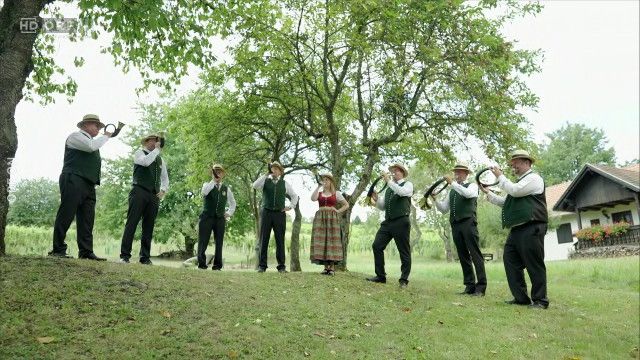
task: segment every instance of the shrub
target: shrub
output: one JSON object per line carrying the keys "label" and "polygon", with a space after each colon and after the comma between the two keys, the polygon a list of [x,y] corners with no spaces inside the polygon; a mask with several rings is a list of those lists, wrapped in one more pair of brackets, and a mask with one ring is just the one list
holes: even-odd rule
{"label": "shrub", "polygon": [[629,231],[630,224],[623,222],[619,222],[611,225],[607,225],[601,226],[600,225],[587,228],[578,231],[575,235],[579,240],[586,241],[590,241],[596,243],[600,242],[607,238],[614,237],[618,237],[623,235]]}

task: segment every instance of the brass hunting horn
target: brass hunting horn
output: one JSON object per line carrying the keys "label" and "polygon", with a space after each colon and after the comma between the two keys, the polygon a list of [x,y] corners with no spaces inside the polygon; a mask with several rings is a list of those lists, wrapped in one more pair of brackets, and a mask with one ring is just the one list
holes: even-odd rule
{"label": "brass hunting horn", "polygon": [[428,188],[423,197],[419,200],[418,205],[419,203],[420,208],[424,210],[431,209],[431,205],[428,198],[432,195],[437,195],[441,193],[449,185],[444,177],[441,177]]}
{"label": "brass hunting horn", "polygon": [[118,122],[117,126],[113,124],[107,124],[104,129],[105,132],[108,132],[107,129],[109,126],[113,127],[114,130],[112,132],[111,138],[113,138],[117,136],[126,124],[122,123],[123,122]]}

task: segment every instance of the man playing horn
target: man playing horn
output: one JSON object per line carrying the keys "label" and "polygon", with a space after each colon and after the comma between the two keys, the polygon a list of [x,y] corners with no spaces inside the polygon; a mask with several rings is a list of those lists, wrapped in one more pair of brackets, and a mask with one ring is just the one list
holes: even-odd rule
{"label": "man playing horn", "polygon": [[387,184],[387,188],[382,198],[376,193],[372,193],[372,198],[376,203],[377,208],[385,211],[385,219],[381,224],[372,246],[374,257],[376,277],[367,278],[368,281],[379,283],[386,283],[386,276],[384,260],[384,250],[393,238],[401,258],[401,276],[398,283],[401,288],[406,288],[408,284],[408,278],[411,270],[410,225],[409,217],[413,192],[413,184],[405,179],[408,175],[407,169],[402,165],[396,163],[389,167],[392,177],[386,172],[382,174],[382,178]]}
{"label": "man playing horn", "polygon": [[150,252],[154,228],[160,201],[168,191],[169,181],[166,163],[160,156],[161,148],[161,136],[157,134],[151,134],[140,140],[143,146],[134,153],[133,185],[128,198],[129,204],[124,232],[122,237],[121,246],[120,262],[129,264],[133,239],[138,224],[142,218],[141,245],[139,255],[140,264],[151,265]]}
{"label": "man playing horn", "polygon": [[[298,201],[298,196],[294,191],[291,185],[283,179],[284,170],[283,166],[278,162],[274,162],[270,164],[270,173],[262,176],[253,183],[253,188],[257,190],[262,190],[262,205],[260,233],[260,256],[257,272],[265,272],[267,268],[267,262],[268,246],[272,229],[274,233],[276,244],[276,258],[278,263],[277,268],[278,272],[286,274],[285,255],[286,212],[295,207]],[[291,198],[290,206],[285,208],[285,199],[287,195]]]}
{"label": "man playing horn", "polygon": [[61,202],[55,220],[53,235],[53,249],[47,254],[51,256],[67,258],[67,246],[65,242],[66,233],[74,219],[76,220],[77,232],[78,258],[102,261],[107,259],[97,257],[93,251],[93,229],[95,214],[96,195],[95,190],[96,185],[100,185],[101,165],[101,158],[99,149],[108,141],[112,134],[105,131],[103,136],[97,137],[100,129],[105,127],[96,114],[88,114],[76,125],[80,130],[69,135],[65,143],[64,164],[59,180]]}
{"label": "man playing horn", "polygon": [[476,212],[478,192],[478,185],[466,181],[471,169],[466,164],[458,163],[452,169],[455,181],[449,176],[444,177],[448,184],[452,187],[447,198],[441,201],[436,200],[435,195],[431,195],[438,210],[442,213],[449,212],[449,219],[451,226],[453,240],[456,247],[459,260],[462,269],[465,288],[461,294],[466,294],[474,296],[484,296],[487,286],[487,282],[483,257],[479,245],[479,239]]}
{"label": "man playing horn", "polygon": [[[510,164],[513,172],[518,177],[515,183],[506,178],[500,168],[494,166],[491,170],[499,182],[498,186],[507,193],[506,197],[498,196],[481,185],[481,190],[487,194],[488,201],[502,208],[502,227],[510,229],[504,248],[503,262],[509,287],[514,299],[505,301],[507,304],[526,305],[539,309],[544,309],[548,308],[546,269],[544,262],[544,238],[547,231],[548,216],[546,202],[544,181],[540,175],[532,171],[531,167],[535,160],[529,153],[523,150],[517,150],[511,154]],[[525,267],[531,280],[531,298],[527,292],[527,287],[524,274]]]}

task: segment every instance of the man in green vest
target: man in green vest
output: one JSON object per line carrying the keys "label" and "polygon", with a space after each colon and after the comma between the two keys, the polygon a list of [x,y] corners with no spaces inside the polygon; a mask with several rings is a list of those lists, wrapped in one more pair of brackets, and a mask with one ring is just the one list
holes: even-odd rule
{"label": "man in green vest", "polygon": [[143,138],[141,142],[143,146],[134,153],[134,159],[132,188],[128,197],[129,204],[126,223],[121,243],[120,263],[130,263],[132,244],[138,223],[142,220],[141,245],[139,255],[140,264],[151,265],[150,253],[152,238],[160,201],[168,191],[169,181],[166,163],[160,156],[161,148],[161,136],[157,134],[152,134]]}
{"label": "man in green vest", "polygon": [[223,266],[222,257],[223,242],[226,224],[226,221],[234,214],[236,206],[235,199],[230,186],[222,183],[226,173],[223,167],[219,164],[214,164],[211,168],[212,181],[203,184],[201,193],[204,199],[204,207],[199,219],[198,232],[198,247],[197,254],[198,268],[203,269],[207,269],[207,258],[205,253],[212,233],[214,234],[215,248],[215,253],[213,259],[212,270],[221,270]]}
{"label": "man in green vest", "polygon": [[436,201],[435,196],[432,197],[438,210],[442,213],[449,212],[449,219],[452,231],[452,237],[457,250],[459,260],[463,273],[463,282],[466,288],[460,293],[475,296],[484,296],[487,286],[487,282],[483,257],[479,245],[476,213],[478,190],[477,184],[466,181],[470,172],[469,166],[460,162],[452,169],[455,181],[450,176],[445,176],[445,180],[452,187],[447,198],[442,201]]}
{"label": "man in green vest", "polygon": [[[262,176],[253,183],[253,188],[257,190],[262,190],[262,207],[260,225],[260,256],[257,272],[265,272],[267,268],[267,262],[268,246],[271,234],[271,230],[273,230],[276,243],[276,259],[278,263],[277,268],[278,272],[286,274],[285,255],[286,212],[295,207],[298,201],[298,197],[289,183],[283,179],[284,169],[281,164],[277,162],[270,163],[270,173]],[[285,199],[287,195],[291,198],[290,206],[285,207]]]}
{"label": "man in green vest", "polygon": [[[500,168],[493,166],[492,171],[499,181],[498,186],[507,193],[506,197],[499,196],[481,186],[482,191],[486,193],[489,202],[502,207],[502,227],[511,229],[504,247],[503,260],[507,279],[513,299],[504,301],[508,304],[521,305],[528,305],[533,308],[542,309],[548,309],[546,269],[544,261],[544,238],[547,231],[548,216],[545,195],[545,187],[544,182],[540,175],[532,171],[531,167],[535,160],[529,153],[523,150],[517,150],[511,154],[510,165],[514,173],[518,177],[515,183],[506,178]],[[523,271],[526,267],[531,283],[531,297],[529,297]]]}
{"label": "man in green vest", "polygon": [[96,114],[88,114],[76,125],[80,130],[69,135],[65,143],[64,164],[59,180],[61,202],[56,217],[53,234],[53,249],[49,252],[49,256],[67,258],[67,246],[65,242],[66,233],[75,217],[77,230],[78,258],[102,261],[107,259],[97,257],[93,251],[93,236],[92,232],[95,218],[95,186],[100,184],[101,166],[101,158],[99,149],[108,141],[112,134],[105,131],[103,136],[97,137],[100,129],[105,127]]}
{"label": "man in green vest", "polygon": [[401,258],[401,276],[399,280],[399,287],[407,288],[411,265],[410,232],[410,222],[409,217],[413,192],[413,184],[405,179],[408,175],[407,169],[403,165],[395,163],[388,168],[392,176],[385,172],[381,176],[387,187],[384,196],[380,197],[374,192],[371,197],[376,203],[376,207],[385,211],[385,219],[381,224],[372,246],[374,257],[376,277],[367,278],[368,281],[379,283],[386,283],[386,276],[384,258],[384,250],[393,238]]}

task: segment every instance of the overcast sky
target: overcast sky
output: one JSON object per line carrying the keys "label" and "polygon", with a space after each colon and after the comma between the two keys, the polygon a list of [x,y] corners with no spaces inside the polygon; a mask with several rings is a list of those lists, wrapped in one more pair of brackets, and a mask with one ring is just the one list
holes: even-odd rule
{"label": "overcast sky", "polygon": [[[640,157],[639,152],[639,1],[546,1],[544,10],[535,18],[519,19],[504,30],[506,36],[518,42],[521,48],[544,50],[542,72],[529,79],[528,84],[540,98],[539,108],[527,114],[537,141],[543,141],[544,134],[559,128],[565,123],[579,123],[602,129],[616,151],[618,163]],[[135,73],[124,74],[114,66],[110,55],[100,54],[100,46],[108,43],[105,39],[71,44],[64,35],[56,35],[56,61],[66,69],[78,83],[78,90],[74,102],[70,104],[60,95],[55,104],[45,106],[24,101],[19,104],[15,116],[18,129],[19,146],[11,171],[11,184],[23,179],[46,177],[57,181],[62,165],[65,139],[69,133],[76,130],[75,124],[87,113],[98,113],[105,123],[121,121],[135,127],[137,117],[136,104],[140,102],[152,102],[156,94],[147,94],[138,99],[134,90],[142,83]],[[302,197],[301,207],[305,217],[312,216],[317,206],[309,201],[310,192],[300,179],[291,178]],[[129,151],[117,138],[109,141],[101,151],[104,157],[116,157]],[[178,90],[178,94],[184,94],[195,87],[195,77],[187,80]],[[79,69],[73,67],[73,58],[80,55],[86,59],[85,66]],[[66,16],[74,16],[72,9]],[[465,158],[469,154],[458,154]]]}

